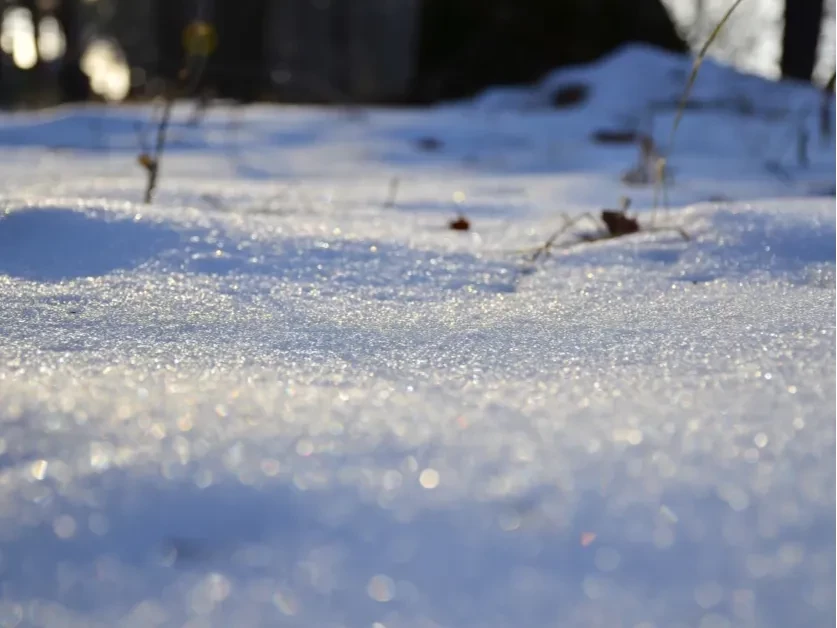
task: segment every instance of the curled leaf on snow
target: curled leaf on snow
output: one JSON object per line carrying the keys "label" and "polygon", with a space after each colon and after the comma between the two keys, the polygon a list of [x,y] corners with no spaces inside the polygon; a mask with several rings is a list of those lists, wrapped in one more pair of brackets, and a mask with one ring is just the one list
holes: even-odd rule
{"label": "curled leaf on snow", "polygon": [[464,215],[459,215],[456,219],[450,221],[448,225],[451,230],[462,231],[466,231],[470,229],[470,222]]}
{"label": "curled leaf on snow", "polygon": [[[621,209],[603,209],[598,216],[589,213],[585,213],[572,217],[562,213],[564,224],[558,229],[540,246],[530,251],[529,262],[535,262],[542,257],[546,256],[555,248],[562,248],[582,243],[591,243],[626,236],[630,234],[669,231],[677,232],[684,240],[690,240],[690,236],[679,226],[655,226],[652,219],[650,226],[642,226],[637,217],[632,217],[627,214],[630,203],[630,198],[624,197],[621,200]],[[574,239],[560,244],[556,244],[560,237],[570,229],[586,219],[596,225],[596,230],[586,233],[577,234]]]}
{"label": "curled leaf on snow", "polygon": [[640,226],[638,220],[627,216],[624,211],[606,210],[602,210],[601,215],[602,222],[605,224],[609,236],[614,237],[622,236],[634,233],[640,231]]}

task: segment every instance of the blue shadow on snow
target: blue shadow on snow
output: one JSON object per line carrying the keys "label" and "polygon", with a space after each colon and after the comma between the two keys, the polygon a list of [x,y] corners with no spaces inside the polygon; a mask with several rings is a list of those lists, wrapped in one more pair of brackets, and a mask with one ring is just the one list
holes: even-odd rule
{"label": "blue shadow on snow", "polygon": [[77,211],[61,208],[37,208],[14,211],[0,218],[0,274],[43,282],[51,282],[101,276],[122,270],[131,270],[148,263],[157,263],[160,270],[218,276],[265,276],[297,282],[351,288],[372,288],[380,291],[383,298],[404,288],[430,287],[445,290],[467,289],[490,293],[511,292],[516,288],[517,274],[511,265],[477,258],[471,254],[413,249],[407,246],[368,240],[325,240],[309,237],[290,238],[277,243],[261,243],[195,228],[138,220],[105,211]]}
{"label": "blue shadow on snow", "polygon": [[170,228],[145,221],[136,221],[108,216],[104,212],[92,214],[63,209],[49,208],[16,211],[0,217],[0,274],[46,282],[101,276],[118,270],[134,268],[166,250],[177,246],[181,239],[180,234]]}

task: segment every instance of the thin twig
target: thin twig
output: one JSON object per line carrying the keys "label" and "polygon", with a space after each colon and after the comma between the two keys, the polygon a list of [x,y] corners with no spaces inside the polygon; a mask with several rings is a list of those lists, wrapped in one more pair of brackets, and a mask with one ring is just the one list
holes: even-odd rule
{"label": "thin twig", "polygon": [[700,50],[694,62],[671,129],[667,148],[667,152],[671,154],[675,136],[684,111],[686,107],[692,88],[696,80],[697,75],[710,46],[714,42],[721,30],[737,7],[744,1],[742,0],[735,0],[719,22],[713,29],[706,41]]}
{"label": "thin twig", "polygon": [[[732,14],[744,0],[734,0],[722,18],[715,26],[698,53],[694,62],[683,93],[672,125],[666,150],[666,154],[670,156],[673,152],[675,137],[693,87],[707,52]],[[655,183],[655,208],[658,188],[662,190],[665,209],[668,205],[668,197],[665,178],[667,163],[666,157],[659,157],[657,161],[657,177]]]}
{"label": "thin twig", "polygon": [[144,203],[149,204],[151,201],[156,188],[161,161],[165,148],[167,132],[175,100],[172,96],[171,98],[166,98],[163,108],[160,122],[157,128],[157,133],[154,156],[144,164],[148,172],[148,178],[144,198]]}
{"label": "thin twig", "polygon": [[[206,68],[208,58],[211,51],[204,40],[204,46],[190,49],[185,68],[180,72],[180,77],[185,83],[179,90],[177,86],[168,86],[164,93],[162,111],[157,128],[156,142],[153,156],[143,151],[139,157],[139,162],[146,170],[148,175],[144,198],[146,204],[151,203],[158,181],[162,157],[166,146],[167,132],[170,124],[172,112],[177,98],[194,92],[198,86]],[[199,15],[203,13],[204,5],[199,5]],[[194,24],[202,24],[201,21]]]}

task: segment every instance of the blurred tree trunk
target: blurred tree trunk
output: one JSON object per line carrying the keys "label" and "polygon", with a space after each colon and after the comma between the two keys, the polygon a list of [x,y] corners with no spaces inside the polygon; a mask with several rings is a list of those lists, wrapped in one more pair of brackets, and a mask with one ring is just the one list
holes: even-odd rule
{"label": "blurred tree trunk", "polygon": [[65,35],[66,48],[58,76],[58,82],[62,97],[65,102],[77,102],[87,100],[91,92],[89,79],[81,68],[81,59],[84,49],[79,8],[79,0],[61,0],[56,11],[56,18],[59,22]]}
{"label": "blurred tree trunk", "polygon": [[422,0],[417,68],[412,101],[423,102],[468,97],[489,86],[531,83],[558,67],[592,61],[628,42],[645,42],[671,51],[686,52],[686,48],[661,0]]}
{"label": "blurred tree trunk", "polygon": [[37,0],[22,0],[21,6],[29,11],[33,30],[33,36],[35,43],[35,61],[33,66],[25,70],[26,75],[31,78],[26,81],[27,87],[24,91],[24,100],[33,105],[45,103],[47,99],[45,92],[46,90],[47,78],[45,74],[46,69],[41,58],[39,42],[40,40],[40,29],[42,14],[39,6]]}
{"label": "blurred tree trunk", "polygon": [[782,77],[803,80],[811,80],[816,61],[818,43],[821,24],[824,13],[824,0],[785,0],[785,21],[783,39],[783,48],[781,60],[781,69]]}
{"label": "blurred tree trunk", "polygon": [[268,0],[236,0],[236,2],[223,1],[218,4],[215,21],[218,34],[218,48],[209,60],[208,72],[217,86],[219,95],[242,102],[251,102],[257,99],[264,88],[268,78],[265,38],[265,33],[268,16]]}

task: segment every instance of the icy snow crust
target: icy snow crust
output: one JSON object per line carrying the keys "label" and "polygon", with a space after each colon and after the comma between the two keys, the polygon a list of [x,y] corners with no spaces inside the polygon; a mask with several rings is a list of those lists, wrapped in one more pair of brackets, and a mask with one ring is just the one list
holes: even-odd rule
{"label": "icy snow crust", "polygon": [[[2,118],[0,253],[0,583],[0,626],[80,626],[655,627],[822,626],[834,623],[835,239],[834,198],[808,196],[834,184],[834,148],[812,142],[812,167],[780,182],[743,148],[752,139],[787,145],[787,122],[717,111],[690,111],[674,154],[673,210],[662,218],[689,230],[690,243],[663,232],[563,250],[531,272],[508,250],[539,244],[560,222],[559,213],[598,210],[628,193],[641,209],[650,206],[651,190],[623,187],[618,174],[636,158],[633,147],[596,147],[585,139],[592,130],[643,112],[646,103],[630,90],[620,111],[613,93],[600,108],[595,94],[588,107],[559,113],[517,108],[516,99],[495,91],[492,112],[468,103],[425,112],[352,112],[298,108],[216,109],[200,127],[188,127],[189,108],[178,110],[155,206],[142,206],[135,125],[147,110],[80,108]],[[638,48],[566,75],[607,90],[608,75],[642,80],[688,63]],[[747,90],[751,80],[708,64],[701,92]],[[819,102],[814,92],[759,83],[753,89],[796,108]],[[444,228],[459,209],[474,222],[469,234]],[[444,141],[441,151],[420,153],[413,141],[430,135]],[[395,207],[384,207],[391,176],[401,178]]]}

